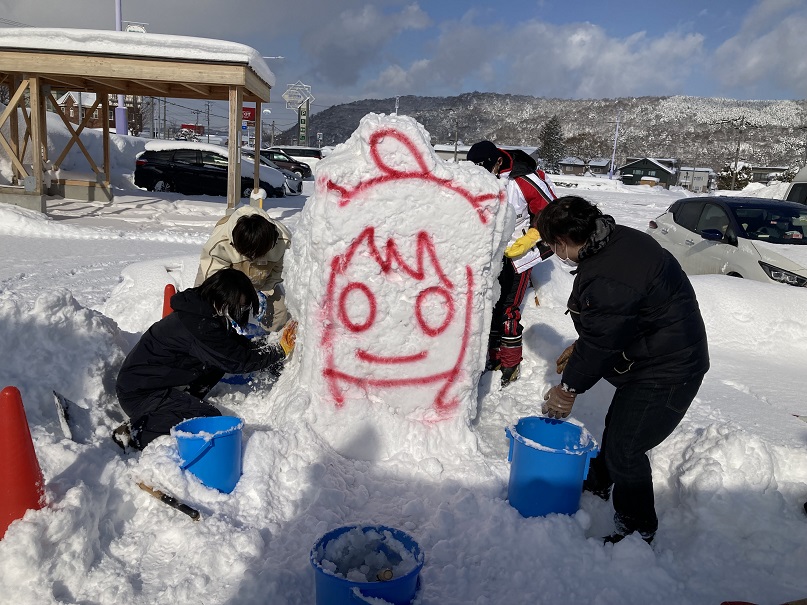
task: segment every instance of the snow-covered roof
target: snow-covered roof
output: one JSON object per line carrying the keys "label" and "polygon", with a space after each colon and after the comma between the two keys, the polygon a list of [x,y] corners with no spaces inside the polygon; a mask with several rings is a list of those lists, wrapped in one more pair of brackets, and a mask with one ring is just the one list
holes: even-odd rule
{"label": "snow-covered roof", "polygon": [[0,49],[27,49],[36,51],[110,55],[217,63],[234,63],[247,64],[268,86],[275,87],[275,77],[257,50],[245,45],[228,41],[175,35],[99,30],[56,28],[1,28],[0,33]]}
{"label": "snow-covered roof", "polygon": [[641,158],[630,162],[618,168],[620,171],[632,165],[646,160],[654,165],[670,174],[674,174],[675,170],[665,165],[660,163],[657,159],[651,158]]}
{"label": "snow-covered roof", "polygon": [[96,93],[84,92],[80,93],[71,91],[66,93],[57,99],[57,104],[62,106],[67,102],[68,97],[72,97],[75,105],[79,105],[79,98],[83,107],[91,107],[95,104],[96,98]]}
{"label": "snow-covered roof", "polygon": [[159,151],[181,149],[191,149],[201,151],[207,151],[219,153],[226,155],[228,154],[228,148],[223,146],[198,142],[175,140],[148,140],[145,145],[146,151]]}
{"label": "snow-covered roof", "polygon": [[[579,158],[573,156],[569,156],[564,158],[558,162],[559,164],[572,165],[577,165],[582,166],[586,163]],[[589,166],[606,166],[610,163],[610,159],[606,158],[594,158],[589,161]]]}

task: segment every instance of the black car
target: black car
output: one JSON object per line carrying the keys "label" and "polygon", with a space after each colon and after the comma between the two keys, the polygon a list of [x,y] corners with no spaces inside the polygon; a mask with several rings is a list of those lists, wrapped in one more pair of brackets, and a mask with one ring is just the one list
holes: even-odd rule
{"label": "black car", "polygon": [[275,149],[261,149],[261,156],[273,162],[282,168],[289,170],[297,174],[304,179],[308,178],[312,176],[312,169],[308,164],[295,160],[282,151]]}
{"label": "black car", "polygon": [[[228,160],[227,149],[205,144],[187,142],[180,145],[167,147],[159,144],[147,143],[146,150],[137,157],[134,178],[135,185],[150,191],[172,191],[190,195],[204,195],[227,196]],[[261,166],[260,187],[264,189],[268,197],[285,197],[284,189],[285,177],[278,171],[266,166]],[[252,163],[245,160],[242,166],[241,189],[241,197],[249,197],[253,188]]]}

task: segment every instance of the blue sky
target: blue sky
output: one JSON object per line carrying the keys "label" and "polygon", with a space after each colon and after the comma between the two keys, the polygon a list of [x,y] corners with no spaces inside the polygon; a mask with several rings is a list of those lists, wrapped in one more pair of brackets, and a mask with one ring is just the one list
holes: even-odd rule
{"label": "blue sky", "polygon": [[[148,23],[148,32],[228,39],[253,46],[264,55],[285,57],[267,61],[277,76],[277,94],[270,106],[279,121],[289,120],[280,96],[287,86],[299,80],[312,86],[317,111],[333,104],[364,98],[384,98],[399,95],[453,95],[474,90],[563,98],[609,98],[629,96],[685,95],[749,99],[807,99],[807,50],[803,44],[807,27],[807,0],[679,0],[675,2],[631,2],[620,0],[510,0],[506,3],[452,0],[397,1],[331,0],[122,0],[123,20]],[[0,18],[37,26],[114,28],[115,0],[0,0]]]}

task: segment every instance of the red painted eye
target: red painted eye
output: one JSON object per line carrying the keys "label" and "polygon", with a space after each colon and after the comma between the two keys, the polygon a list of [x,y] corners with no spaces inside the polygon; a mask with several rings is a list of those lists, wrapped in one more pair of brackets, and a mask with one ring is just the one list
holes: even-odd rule
{"label": "red painted eye", "polygon": [[342,291],[339,298],[339,317],[343,324],[352,332],[361,332],[366,330],[375,322],[377,307],[375,297],[366,285],[356,282],[350,282]]}
{"label": "red painted eye", "polygon": [[453,301],[448,291],[442,287],[436,286],[425,289],[418,295],[415,305],[415,313],[418,324],[425,334],[434,337],[445,331],[453,318],[455,310]]}

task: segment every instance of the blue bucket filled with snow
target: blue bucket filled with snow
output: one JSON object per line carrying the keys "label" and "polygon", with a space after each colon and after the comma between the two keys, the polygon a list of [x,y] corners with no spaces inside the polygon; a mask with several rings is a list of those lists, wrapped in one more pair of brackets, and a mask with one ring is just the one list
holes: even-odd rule
{"label": "blue bucket filled with snow", "polygon": [[243,419],[236,417],[228,416],[197,417],[183,421],[172,428],[171,434],[175,437],[180,457],[180,468],[191,472],[205,485],[225,493],[231,493],[241,477],[242,469],[242,435]]}
{"label": "blue bucket filled with snow", "polygon": [[315,574],[316,605],[352,605],[372,603],[378,605],[385,603],[396,605],[409,605],[415,598],[419,584],[419,574],[424,562],[424,558],[419,546],[412,537],[402,531],[384,526],[369,526],[351,525],[335,529],[322,536],[311,549],[310,558]]}
{"label": "blue bucket filled with snow", "polygon": [[508,492],[509,503],[525,517],[543,516],[554,513],[565,514],[574,514],[579,508],[583,482],[588,472],[591,459],[597,456],[599,449],[596,442],[585,428],[570,422],[542,417],[525,417],[512,426],[504,428],[510,443],[508,458],[511,464]]}

